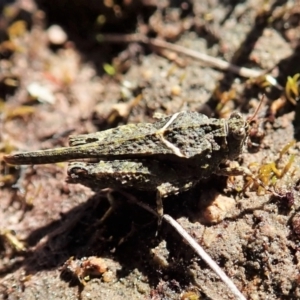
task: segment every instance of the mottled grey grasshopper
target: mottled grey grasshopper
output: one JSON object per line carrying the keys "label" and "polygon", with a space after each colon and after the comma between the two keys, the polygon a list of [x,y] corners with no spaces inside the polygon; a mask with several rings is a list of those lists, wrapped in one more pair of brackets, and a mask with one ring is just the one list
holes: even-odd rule
{"label": "mottled grey grasshopper", "polygon": [[[248,135],[249,123],[237,112],[232,113],[228,120],[211,118],[199,113],[186,111],[162,118],[153,123],[144,123],[123,125],[116,128],[94,133],[75,136],[70,136],[69,143],[71,147],[67,147],[14,154],[5,156],[4,159],[7,163],[19,165],[26,164],[43,164],[74,160],[80,160],[69,163],[67,181],[71,183],[80,183],[95,189],[102,189],[108,187],[115,189],[124,189],[131,188],[148,191],[157,191],[158,202],[164,197],[190,188],[202,179],[208,177],[213,173],[227,175],[231,173],[240,174],[241,170],[234,170],[220,169],[219,165],[228,160],[234,160],[242,152],[243,146]],[[83,159],[94,159],[89,162],[79,161]]]}

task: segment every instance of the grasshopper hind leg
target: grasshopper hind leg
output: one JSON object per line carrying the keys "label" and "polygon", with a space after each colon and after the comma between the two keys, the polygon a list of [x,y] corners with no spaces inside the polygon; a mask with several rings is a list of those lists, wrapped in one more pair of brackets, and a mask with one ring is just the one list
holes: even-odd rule
{"label": "grasshopper hind leg", "polygon": [[177,165],[167,164],[154,160],[150,161],[146,160],[121,160],[105,161],[101,161],[96,163],[74,162],[69,164],[68,173],[68,183],[81,183],[95,190],[100,190],[108,187],[114,190],[119,190],[127,191],[133,189],[138,189],[142,191],[156,191],[156,200],[157,206],[156,211],[161,223],[163,213],[163,199],[170,195],[175,195],[182,191],[187,190],[192,187],[194,181],[190,181],[190,178],[184,178],[183,175],[184,172],[177,168]]}
{"label": "grasshopper hind leg", "polygon": [[163,198],[164,198],[171,194],[175,194],[179,193],[180,189],[172,184],[167,182],[168,183],[163,183],[157,187],[156,199],[157,211],[157,212],[159,216],[159,225],[161,224],[164,211],[163,210]]}
{"label": "grasshopper hind leg", "polygon": [[164,215],[163,202],[163,198],[165,198],[170,195],[175,195],[183,191],[189,190],[194,184],[193,182],[189,182],[181,186],[177,186],[172,184],[168,182],[164,183],[163,183],[157,187],[156,200],[158,219],[159,217],[158,223],[161,224],[163,215]]}

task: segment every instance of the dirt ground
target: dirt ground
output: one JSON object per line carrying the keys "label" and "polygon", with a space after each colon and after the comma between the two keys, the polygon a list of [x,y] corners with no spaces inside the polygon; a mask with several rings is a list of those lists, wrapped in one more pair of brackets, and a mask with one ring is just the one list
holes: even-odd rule
{"label": "dirt ground", "polygon": [[[169,114],[184,110],[198,111],[214,118],[228,118],[235,109],[246,117],[252,116],[264,93],[262,106],[252,124],[251,139],[237,161],[267,185],[274,194],[260,187],[248,176],[224,177],[213,175],[188,191],[164,199],[164,210],[181,224],[220,266],[247,299],[300,299],[300,242],[299,154],[300,112],[298,103],[300,63],[300,1],[295,1],[219,0],[193,1],[167,0],[71,1],[20,0],[0,2],[0,148],[0,299],[189,299],[234,299],[233,295],[217,276],[182,239],[169,224],[164,222],[158,228],[157,219],[142,208],[128,201],[126,194],[116,191],[95,192],[79,184],[72,185],[65,182],[67,163],[27,166],[10,166],[4,163],[3,156],[16,151],[26,151],[67,146],[69,135],[94,132],[129,123],[152,122],[154,113]],[[237,66],[249,68],[262,76],[256,78],[219,68],[174,50],[169,45],[173,44],[226,61]],[[155,193],[146,193],[134,189],[126,192],[155,208]],[[124,34],[137,34],[168,43],[159,48],[154,42],[138,40],[124,41]],[[102,221],[112,199],[118,204],[109,216]],[[118,42],[111,42],[106,34],[118,34]]]}

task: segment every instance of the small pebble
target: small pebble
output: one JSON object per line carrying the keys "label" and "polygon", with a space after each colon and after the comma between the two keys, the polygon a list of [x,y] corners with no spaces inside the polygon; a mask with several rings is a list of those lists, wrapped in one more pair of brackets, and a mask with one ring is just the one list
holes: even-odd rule
{"label": "small pebble", "polygon": [[48,35],[48,38],[51,43],[55,45],[60,45],[64,44],[67,40],[67,35],[63,29],[58,25],[53,25],[49,27],[47,31]]}

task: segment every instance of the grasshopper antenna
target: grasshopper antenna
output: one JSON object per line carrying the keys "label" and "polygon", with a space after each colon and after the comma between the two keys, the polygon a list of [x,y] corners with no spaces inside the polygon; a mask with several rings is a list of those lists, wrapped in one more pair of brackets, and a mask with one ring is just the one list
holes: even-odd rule
{"label": "grasshopper antenna", "polygon": [[256,109],[254,113],[250,119],[248,121],[249,124],[252,122],[257,115],[261,107],[265,97],[265,94],[263,94],[260,100],[259,104]]}

